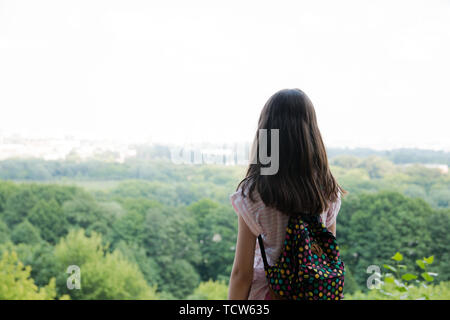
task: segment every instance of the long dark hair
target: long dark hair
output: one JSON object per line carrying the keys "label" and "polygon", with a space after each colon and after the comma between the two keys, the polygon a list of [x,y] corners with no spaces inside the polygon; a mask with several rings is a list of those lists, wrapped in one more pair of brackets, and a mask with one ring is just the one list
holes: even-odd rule
{"label": "long dark hair", "polygon": [[[264,204],[288,215],[305,214],[315,215],[320,214],[329,208],[329,204],[337,200],[339,193],[346,194],[345,190],[338,185],[329,168],[326,151],[318,126],[315,111],[312,103],[305,93],[298,89],[284,89],[272,95],[266,103],[261,113],[258,124],[258,128],[253,145],[252,154],[256,154],[256,161],[249,165],[245,178],[238,184],[237,191],[241,186],[243,196],[248,195],[252,201],[255,201],[253,194],[256,190]],[[279,168],[277,173],[272,175],[261,175],[261,168],[266,166],[259,162],[259,129],[266,129],[269,134],[271,129],[279,129]],[[269,143],[267,150],[271,152]]]}

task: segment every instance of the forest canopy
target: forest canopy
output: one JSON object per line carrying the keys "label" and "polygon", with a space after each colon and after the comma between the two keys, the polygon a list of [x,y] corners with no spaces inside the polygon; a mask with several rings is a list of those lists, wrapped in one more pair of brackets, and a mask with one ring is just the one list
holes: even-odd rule
{"label": "forest canopy", "polygon": [[[245,167],[218,165],[179,165],[171,163],[162,157],[151,160],[138,157],[121,163],[113,163],[96,160],[80,161],[46,161],[38,159],[11,159],[0,161],[0,279],[8,288],[0,290],[0,299],[198,299],[213,299],[226,298],[227,285],[233,261],[237,231],[237,217],[229,201],[229,197],[245,174]],[[357,156],[337,153],[330,158],[331,170],[339,182],[349,193],[343,200],[337,221],[337,236],[347,271],[345,293],[367,294],[367,266],[382,265],[397,251],[403,252],[405,265],[412,270],[420,271],[415,260],[433,255],[436,259],[429,271],[437,274],[436,283],[450,281],[450,258],[448,249],[450,224],[450,179],[448,174],[419,164],[405,166],[401,164],[401,153]],[[81,270],[81,290],[69,290],[67,286],[68,265],[78,265]],[[418,153],[416,158],[427,159],[426,155]]]}

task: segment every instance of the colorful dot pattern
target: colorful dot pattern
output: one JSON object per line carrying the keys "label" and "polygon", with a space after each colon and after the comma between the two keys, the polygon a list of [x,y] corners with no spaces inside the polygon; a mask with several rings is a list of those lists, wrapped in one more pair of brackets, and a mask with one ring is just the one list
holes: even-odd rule
{"label": "colorful dot pattern", "polygon": [[[309,219],[302,218],[301,216],[291,216],[286,230],[286,234],[283,248],[279,258],[274,266],[268,266],[265,270],[266,276],[272,289],[281,299],[296,300],[339,300],[344,298],[343,292],[345,269],[343,261],[340,258],[339,247],[333,234],[327,230],[320,220],[320,217]],[[313,243],[319,246],[322,254],[318,253],[311,248]]]}

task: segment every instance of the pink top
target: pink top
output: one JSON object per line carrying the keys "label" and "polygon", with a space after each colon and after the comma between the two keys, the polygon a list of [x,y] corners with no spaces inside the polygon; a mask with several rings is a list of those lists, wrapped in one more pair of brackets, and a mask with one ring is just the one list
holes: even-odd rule
{"label": "pink top", "polygon": [[[249,228],[255,236],[262,234],[263,241],[267,258],[269,265],[275,264],[281,252],[284,241],[285,233],[289,218],[289,216],[280,212],[275,209],[266,207],[257,193],[258,192],[254,192],[254,196],[255,202],[253,202],[247,197],[242,197],[241,192],[241,188],[230,196],[231,202],[237,214],[241,216]],[[258,242],[256,242],[253,279],[251,288],[248,299],[251,300],[264,300],[269,293],[268,284],[265,277],[264,267]],[[341,203],[340,194],[338,200],[330,205],[330,208],[325,212],[321,214],[321,219],[327,228],[333,225],[336,219]]]}

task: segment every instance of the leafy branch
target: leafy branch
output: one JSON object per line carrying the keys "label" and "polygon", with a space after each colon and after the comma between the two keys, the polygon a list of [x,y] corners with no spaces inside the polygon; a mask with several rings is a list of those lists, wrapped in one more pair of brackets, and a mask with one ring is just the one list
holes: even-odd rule
{"label": "leafy branch", "polygon": [[[428,267],[434,262],[434,256],[417,260],[416,263],[423,272],[419,275],[413,273],[407,272],[407,266],[402,264],[403,256],[399,251],[390,259],[394,260],[394,265],[384,264],[383,267],[389,271],[382,276],[383,280],[380,288],[380,292],[387,296],[398,297],[401,299],[407,299],[409,296],[409,289],[415,285],[427,288],[427,284],[431,283],[438,274],[428,271]],[[418,299],[427,300],[430,298],[425,294]]]}

